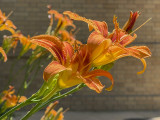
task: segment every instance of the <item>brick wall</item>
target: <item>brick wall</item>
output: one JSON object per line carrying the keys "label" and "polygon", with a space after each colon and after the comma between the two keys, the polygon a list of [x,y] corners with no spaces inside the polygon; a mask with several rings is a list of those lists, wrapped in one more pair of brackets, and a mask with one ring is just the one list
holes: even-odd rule
{"label": "brick wall", "polygon": [[[94,111],[103,110],[160,110],[160,81],[159,77],[160,69],[160,44],[159,40],[160,26],[159,20],[160,22],[160,1],[158,0],[0,0],[0,8],[4,12],[8,13],[13,10],[14,12],[10,18],[14,21],[15,25],[27,35],[34,35],[44,33],[49,23],[47,16],[47,10],[46,5],[51,4],[53,8],[61,12],[68,10],[75,12],[87,18],[89,18],[108,22],[110,32],[113,28],[113,22],[112,24],[113,15],[117,15],[121,28],[129,16],[129,10],[135,11],[139,10],[141,12],[141,16],[139,18],[135,27],[139,26],[149,18],[152,17],[152,20],[136,32],[138,37],[134,43],[134,45],[145,45],[149,46],[152,52],[152,57],[147,60],[147,69],[145,73],[141,75],[137,75],[136,72],[140,71],[142,68],[141,62],[139,60],[129,57],[118,60],[115,65],[111,72],[115,80],[115,84],[114,88],[111,92],[103,91],[100,95],[86,88],[77,93],[62,100],[61,101],[61,105],[65,108],[69,107],[72,110],[96,110]],[[12,63],[14,61],[14,57],[10,57],[7,63],[1,63],[0,71],[0,76],[1,86],[6,85],[10,68],[9,67]],[[82,22],[75,22],[77,26],[80,30],[77,36],[78,39],[84,42],[86,41],[89,34],[88,29],[86,24]],[[26,93],[30,95],[39,88],[42,82],[42,70],[33,84],[30,88]],[[14,73],[16,77],[16,69],[21,67],[25,60],[25,58],[18,62]],[[23,78],[23,73],[17,77],[19,82],[11,83],[18,87],[22,78]],[[110,83],[102,78],[103,83],[107,86]],[[2,37],[2,32],[0,34]]]}

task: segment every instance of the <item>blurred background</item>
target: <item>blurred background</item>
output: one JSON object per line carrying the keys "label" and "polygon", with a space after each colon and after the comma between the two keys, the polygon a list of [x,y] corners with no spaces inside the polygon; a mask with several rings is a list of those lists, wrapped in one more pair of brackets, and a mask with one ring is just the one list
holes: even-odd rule
{"label": "blurred background", "polygon": [[[49,24],[49,21],[47,11],[47,5],[52,5],[52,8],[62,13],[69,10],[70,11],[75,12],[84,17],[101,21],[106,21],[108,25],[109,31],[111,31],[114,29],[113,20],[113,16],[117,15],[120,26],[121,28],[130,16],[129,11],[140,11],[141,14],[136,23],[134,29],[144,23],[148,18],[152,17],[151,21],[137,31],[136,32],[138,38],[130,45],[145,45],[150,48],[152,53],[152,58],[146,59],[147,63],[147,68],[144,74],[140,75],[137,75],[137,72],[143,69],[142,63],[138,60],[132,57],[128,57],[118,60],[115,64],[112,70],[110,71],[114,78],[115,84],[113,90],[110,92],[104,90],[101,94],[97,94],[96,92],[86,88],[60,101],[60,106],[63,106],[65,109],[70,107],[70,111],[74,110],[75,111],[132,111],[149,110],[151,111],[160,110],[160,59],[159,61],[160,53],[160,42],[159,38],[160,32],[160,0],[0,0],[0,9],[7,14],[9,14],[11,10],[13,13],[10,18],[21,32],[27,36],[28,35],[32,36],[41,34],[45,33],[46,30]],[[11,52],[9,55],[9,60],[5,63],[1,62],[0,71],[0,89],[3,90],[4,89],[9,78],[9,75],[13,61],[16,59],[16,55]],[[28,57],[27,53],[16,65],[13,71],[14,71],[13,75],[16,76],[16,80],[12,81],[11,84],[16,87],[16,89],[20,87],[21,81],[24,77],[24,74],[17,74],[18,69],[23,65]],[[90,33],[86,23],[74,21],[74,22],[80,30],[77,34],[76,38],[84,43],[87,41],[87,38]],[[43,82],[42,73],[45,66],[39,71],[38,75],[29,88],[25,91],[25,95],[30,96],[31,94],[39,89]],[[102,78],[102,83],[106,85],[106,87],[110,85],[109,80]],[[0,32],[0,37],[2,40],[3,34],[7,32]],[[16,52],[19,50],[17,48]]]}

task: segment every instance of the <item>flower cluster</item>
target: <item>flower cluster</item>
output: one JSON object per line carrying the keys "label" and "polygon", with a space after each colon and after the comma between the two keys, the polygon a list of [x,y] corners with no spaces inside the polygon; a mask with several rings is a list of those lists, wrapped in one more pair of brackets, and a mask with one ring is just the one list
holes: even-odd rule
{"label": "flower cluster", "polygon": [[5,90],[1,93],[0,98],[0,103],[1,107],[0,110],[0,114],[1,114],[8,110],[8,109],[13,107],[20,103],[25,101],[27,98],[25,96],[21,96],[20,98],[20,96],[16,96],[15,93],[14,87],[13,86],[9,86],[9,89],[7,90]]}
{"label": "flower cluster", "polygon": [[55,106],[60,102],[57,101],[55,102],[50,104],[46,109],[45,113],[42,117],[41,120],[63,120],[64,116],[63,115],[62,109],[63,110],[61,107],[58,111],[54,110]]}
{"label": "flower cluster", "polygon": [[[119,24],[116,17],[113,18],[113,22],[115,26],[112,32],[109,33],[107,23],[103,21],[104,22],[93,20],[87,19],[69,11],[65,11],[64,14],[69,16],[72,19],[87,22],[90,31],[94,30],[93,31],[88,38],[87,44],[82,44],[78,46],[74,47],[70,43],[65,41],[61,41],[60,39],[55,36],[46,35],[42,35],[36,36],[32,38],[32,43],[38,45],[47,49],[55,58],[49,65],[45,68],[43,77],[45,81],[54,78],[52,77],[59,73],[58,82],[58,88],[63,89],[68,88],[81,83],[85,83],[89,88],[94,90],[99,93],[101,92],[104,87],[96,76],[105,76],[111,80],[112,84],[107,90],[111,90],[114,83],[112,75],[109,72],[102,69],[95,69],[101,67],[99,66],[104,66],[111,63],[120,58],[128,56],[132,56],[141,60],[145,68],[137,74],[141,74],[145,71],[146,65],[144,58],[152,56],[148,47],[144,46],[139,46],[125,47],[129,44],[134,41],[137,36],[134,33],[133,37],[130,32],[135,22],[139,15],[139,12],[132,13],[131,11],[129,20],[126,23],[123,28],[119,28]],[[57,15],[58,17],[61,15]]]}

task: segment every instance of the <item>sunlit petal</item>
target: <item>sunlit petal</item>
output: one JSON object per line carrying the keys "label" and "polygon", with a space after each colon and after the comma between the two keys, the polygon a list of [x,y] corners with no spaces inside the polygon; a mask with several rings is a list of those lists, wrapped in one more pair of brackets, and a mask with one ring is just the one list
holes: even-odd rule
{"label": "sunlit petal", "polygon": [[94,70],[86,74],[84,78],[93,78],[99,76],[104,76],[108,78],[109,78],[110,82],[111,80],[112,85],[105,90],[111,91],[113,87],[114,83],[113,77],[112,76],[109,72],[99,69],[96,70]]}
{"label": "sunlit petal", "polygon": [[121,30],[120,29],[118,35],[115,30],[114,32],[113,30],[113,33],[109,35],[109,38],[113,41],[111,42],[115,42],[118,38],[120,40],[118,41],[120,45],[126,46],[127,45],[134,41],[136,39],[137,35],[135,34],[132,36]]}
{"label": "sunlit petal", "polygon": [[82,78],[78,77],[78,75],[74,74],[73,75],[73,71],[68,69],[64,71],[59,74],[58,84],[62,90],[63,89],[68,88],[79,84],[82,83],[83,83],[83,82]]}
{"label": "sunlit petal", "polygon": [[0,48],[0,52],[3,56],[4,58],[4,62],[8,61],[7,60],[7,56],[5,52],[1,46]]}
{"label": "sunlit petal", "polygon": [[32,39],[32,43],[33,43],[45,48],[51,52],[56,59],[60,62],[64,61],[63,60],[62,55],[62,43],[57,37],[46,35],[41,35],[39,36],[33,37]]}
{"label": "sunlit petal", "polygon": [[88,22],[89,29],[90,31],[94,28],[96,32],[100,33],[105,37],[109,36],[108,35],[108,30],[107,23],[103,21],[103,22],[98,21],[89,19],[87,19],[84,17],[82,17],[75,13],[73,13],[70,11],[64,11],[66,12],[62,13],[67,15],[72,19],[86,22],[87,24]]}
{"label": "sunlit petal", "polygon": [[45,69],[43,75],[44,80],[46,80],[46,81],[51,77],[56,74],[61,72],[67,69],[67,68],[62,65],[58,62],[56,61],[52,61]]}
{"label": "sunlit petal", "polygon": [[92,32],[88,38],[87,43],[88,46],[90,51],[92,51],[101,43],[105,40],[107,39],[102,35],[103,34],[98,33],[95,31],[93,32]]}
{"label": "sunlit petal", "polygon": [[131,32],[132,29],[135,23],[137,18],[139,17],[140,13],[137,11],[133,13],[131,10],[130,14],[130,18],[129,19],[125,24],[122,29],[126,31],[127,32]]}
{"label": "sunlit petal", "polygon": [[84,83],[91,89],[97,91],[95,92],[100,93],[104,87],[99,80],[100,79],[94,78],[85,78],[87,79],[83,79]]}
{"label": "sunlit petal", "polygon": [[72,45],[67,42],[63,42],[63,46],[64,44],[63,49],[63,54],[64,54],[66,55],[63,55],[67,57],[69,54],[70,60],[73,55],[74,53],[73,47],[71,46]]}
{"label": "sunlit petal", "polygon": [[133,46],[125,49],[130,52],[129,53],[129,54],[140,59],[148,57],[152,56],[151,55],[151,53],[148,47],[144,46]]}
{"label": "sunlit petal", "polygon": [[100,56],[105,55],[103,53],[108,50],[107,49],[111,44],[111,40],[109,39],[104,40],[101,44],[98,44],[100,45],[96,47],[92,53],[91,58],[93,62],[94,60],[99,58]]}
{"label": "sunlit petal", "polygon": [[141,63],[142,62],[144,67],[142,71],[138,72],[137,73],[137,74],[141,74],[145,72],[146,66],[147,65],[145,59],[141,59]]}

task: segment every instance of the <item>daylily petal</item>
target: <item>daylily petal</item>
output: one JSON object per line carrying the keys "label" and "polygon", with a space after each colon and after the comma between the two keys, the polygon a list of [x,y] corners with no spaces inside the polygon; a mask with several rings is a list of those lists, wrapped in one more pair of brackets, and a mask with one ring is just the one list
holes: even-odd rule
{"label": "daylily petal", "polygon": [[61,72],[67,69],[67,68],[62,65],[58,62],[56,61],[52,61],[45,69],[43,75],[44,80],[46,80],[46,81],[51,77],[56,74]]}
{"label": "daylily petal", "polygon": [[142,62],[144,67],[142,71],[138,72],[137,73],[137,74],[141,74],[145,72],[146,67],[146,63],[145,59],[141,59],[141,63]]}
{"label": "daylily petal", "polygon": [[14,107],[17,103],[18,99],[16,95],[13,95],[12,97],[6,100],[5,105],[7,108]]}
{"label": "daylily petal", "polygon": [[94,20],[93,21],[94,25],[98,27],[98,29],[104,37],[107,37],[108,35],[108,28],[107,23],[103,21],[103,22],[98,21]]}
{"label": "daylily petal", "polygon": [[100,79],[94,78],[85,78],[87,79],[83,79],[84,83],[91,89],[97,91],[95,92],[100,93],[104,87],[99,80]]}
{"label": "daylily petal", "polygon": [[126,34],[124,35],[120,38],[121,43],[120,41],[120,44],[124,46],[125,46],[129,44],[134,41],[137,37],[137,35],[135,33],[133,37],[130,35]]}
{"label": "daylily petal", "polygon": [[76,27],[73,23],[72,20],[71,20],[67,17],[65,15],[64,17],[62,13],[61,15],[58,11],[54,10],[50,10],[49,9],[48,14],[52,14],[50,15],[54,14],[55,18],[55,19],[59,19],[57,26],[58,26],[62,23],[60,22],[63,22],[62,27],[63,28],[67,26],[72,26],[74,30]]}
{"label": "daylily petal", "polygon": [[106,90],[111,91],[113,87],[114,83],[113,77],[112,76],[109,72],[99,69],[95,70],[94,70],[90,72],[85,75],[84,76],[85,80],[87,78],[94,78],[98,76],[104,76],[108,78],[109,78],[110,82],[111,80],[112,85],[108,88],[106,88]]}
{"label": "daylily petal", "polygon": [[79,76],[75,73],[74,75],[72,70],[68,70],[68,69],[64,71],[59,74],[58,84],[61,89],[63,89],[71,87],[77,85],[81,83],[83,83],[83,82],[82,78],[78,77]]}
{"label": "daylily petal", "polygon": [[0,20],[1,18],[4,22],[5,18],[6,20],[5,13],[2,13],[1,9],[0,12]]}
{"label": "daylily petal", "polygon": [[106,51],[107,51],[107,49],[111,44],[111,40],[109,39],[104,40],[101,44],[98,45],[100,46],[96,47],[92,53],[91,57],[92,61],[93,61],[99,57]]}
{"label": "daylily petal", "polygon": [[88,72],[90,68],[91,64],[90,59],[91,61],[90,56],[90,52],[88,50],[88,46],[86,45],[81,45],[79,49],[75,55],[72,60],[72,64],[71,62],[72,66],[72,70],[74,71],[78,71],[77,70],[82,74],[84,72]]}
{"label": "daylily petal", "polygon": [[93,32],[92,32],[88,38],[87,43],[88,46],[90,51],[92,51],[101,43],[106,39],[102,34],[98,33],[95,31]]}
{"label": "daylily petal", "polygon": [[88,22],[89,30],[92,30],[94,28],[96,32],[100,33],[105,37],[109,36],[108,35],[108,30],[107,23],[103,21],[103,22],[98,21],[89,19],[87,19],[84,17],[82,17],[75,13],[73,13],[70,11],[66,11],[62,13],[66,15],[67,15],[72,19],[86,22],[87,24]]}
{"label": "daylily petal", "polygon": [[20,103],[26,101],[28,99],[24,96],[21,96],[18,101]]}
{"label": "daylily petal", "polygon": [[139,17],[140,13],[137,11],[133,13],[131,10],[130,14],[130,18],[129,19],[125,24],[122,29],[126,31],[126,32],[130,32],[132,29],[135,23],[137,18]]}
{"label": "daylily petal", "polygon": [[5,26],[7,25],[3,25],[0,27],[0,31],[7,30],[11,32],[13,35],[15,32],[15,30],[13,28],[9,27]]}
{"label": "daylily petal", "polygon": [[56,19],[63,19],[63,15],[58,12],[59,11],[54,10],[50,10],[49,9],[48,14],[54,14]]}
{"label": "daylily petal", "polygon": [[9,27],[13,27],[11,28],[16,29],[16,27],[11,20],[7,20],[5,23],[6,26]]}
{"label": "daylily petal", "polygon": [[62,55],[63,57],[62,52],[62,43],[57,37],[46,35],[41,35],[39,36],[33,37],[32,39],[32,43],[38,44],[40,46],[45,48],[51,52],[56,59],[60,62],[64,61],[63,60],[63,59]]}
{"label": "daylily petal", "polygon": [[[117,40],[117,38],[119,38],[119,41],[118,40],[119,44],[123,45],[123,46],[125,46],[131,43],[132,42],[136,39],[137,35],[135,34],[132,36],[130,34],[127,34],[127,33],[121,30],[119,30],[119,33],[117,34],[117,32],[116,31],[113,31],[113,33],[109,35],[109,37],[112,40],[112,42],[115,42]],[[117,36],[118,35],[118,36]]]}
{"label": "daylily petal", "polygon": [[30,39],[45,39],[54,43],[58,46],[56,47],[61,47],[61,41],[59,40],[60,39],[54,36],[46,35],[37,35],[39,36],[35,36]]}
{"label": "daylily petal", "polygon": [[151,55],[151,53],[148,47],[144,46],[133,46],[125,49],[130,52],[129,53],[129,54],[140,59],[147,57],[150,57]]}
{"label": "daylily petal", "polygon": [[7,56],[5,52],[1,46],[0,49],[0,54],[1,52],[4,58],[4,62],[8,61],[7,60]]}
{"label": "daylily petal", "polygon": [[97,57],[95,57],[97,58],[93,60],[93,65],[95,66],[99,66],[107,64],[112,62],[120,58],[128,55],[128,52],[124,49],[126,48],[122,48],[118,46],[112,46],[107,49],[109,50],[107,50],[101,54]]}
{"label": "daylily petal", "polygon": [[148,47],[144,46],[135,46],[127,48],[126,48],[122,46],[121,47],[119,46],[114,45],[114,46],[109,47],[109,49],[98,57],[93,61],[93,64],[96,66],[104,65],[114,61],[120,58],[128,56],[132,56],[137,58],[140,59],[147,57],[150,57],[151,55],[151,53]]}
{"label": "daylily petal", "polygon": [[64,51],[63,51],[67,58],[68,54],[70,58],[73,56],[74,52],[73,47],[71,46],[72,45],[67,42],[63,42],[64,47],[63,48]]}

